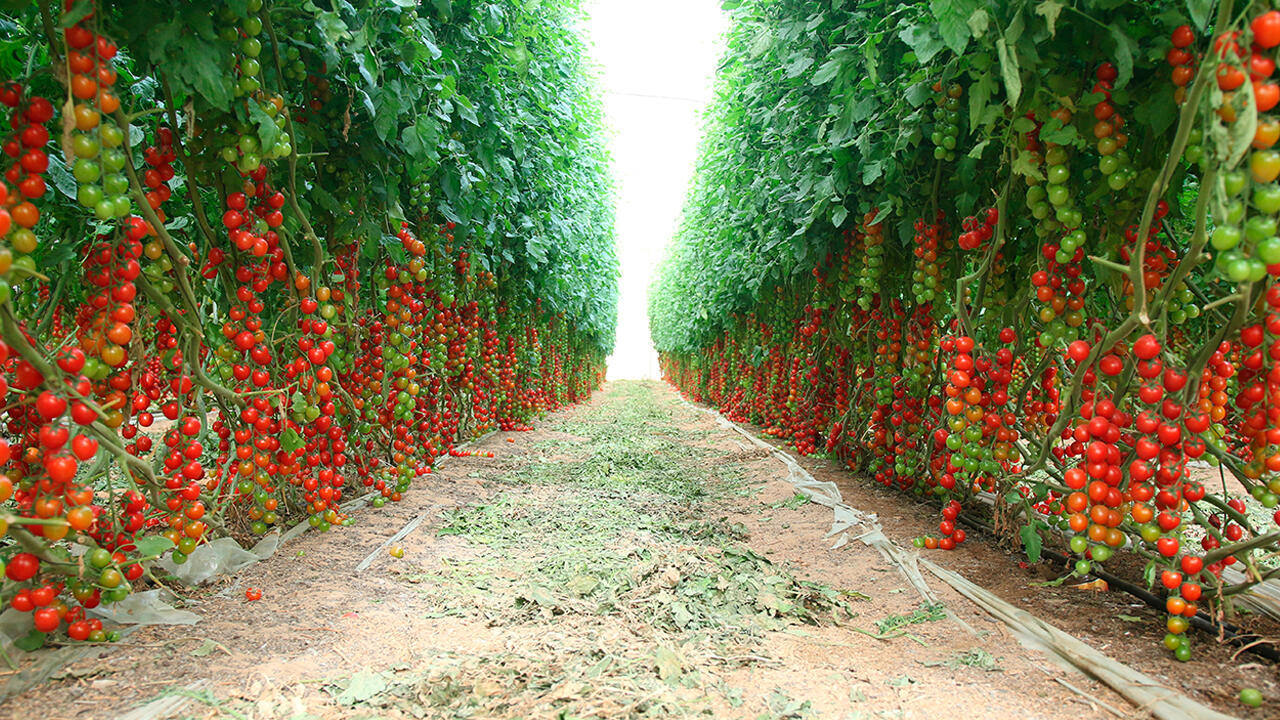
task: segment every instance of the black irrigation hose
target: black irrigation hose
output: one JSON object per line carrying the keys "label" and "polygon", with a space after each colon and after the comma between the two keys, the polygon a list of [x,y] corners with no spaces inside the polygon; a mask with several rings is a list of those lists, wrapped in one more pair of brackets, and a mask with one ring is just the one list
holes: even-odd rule
{"label": "black irrigation hose", "polygon": [[[1254,642],[1259,636],[1245,633],[1241,628],[1225,621],[1220,623],[1201,610],[1189,620],[1192,626],[1212,635],[1222,637],[1226,643],[1241,647],[1246,651],[1274,662],[1280,662],[1280,652],[1273,643],[1265,642]],[[1160,612],[1165,612],[1165,603],[1154,594],[1141,587],[1096,567],[1090,573],[1107,582],[1109,586],[1121,589]],[[962,514],[956,520],[975,531],[994,536],[990,527]],[[1071,567],[1073,559],[1049,549],[1041,549],[1041,555],[1054,560],[1067,567]]]}

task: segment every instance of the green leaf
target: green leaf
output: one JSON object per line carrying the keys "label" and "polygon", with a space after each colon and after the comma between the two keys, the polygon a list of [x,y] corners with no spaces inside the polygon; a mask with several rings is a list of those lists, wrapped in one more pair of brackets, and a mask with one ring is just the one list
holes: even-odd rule
{"label": "green leaf", "polygon": [[525,603],[532,603],[545,608],[554,608],[558,606],[556,599],[546,588],[536,585],[530,585],[516,600]]}
{"label": "green leaf", "polygon": [[136,541],[136,551],[140,556],[147,557],[157,557],[170,548],[174,547],[174,543],[169,539],[161,535],[148,535]]}
{"label": "green leaf", "polygon": [[52,182],[59,192],[66,197],[73,199],[77,197],[78,186],[77,182],[66,165],[60,153],[49,153],[47,157],[49,162],[49,175]]}
{"label": "green leaf", "polygon": [[346,24],[337,12],[318,12],[316,16],[316,26],[322,37],[331,47],[353,38]]}
{"label": "green leaf", "polygon": [[1114,53],[1117,78],[1114,87],[1118,89],[1125,87],[1133,75],[1134,57],[1138,50],[1137,41],[1129,34],[1127,25],[1119,25],[1114,23],[1108,26],[1109,33],[1115,45]]}
{"label": "green leaf", "polygon": [[1170,83],[1165,83],[1147,97],[1134,110],[1134,119],[1149,127],[1153,135],[1160,136],[1166,132],[1177,118],[1177,114],[1169,109],[1175,107],[1174,98],[1174,86]]}
{"label": "green leaf", "polygon": [[257,129],[256,133],[264,150],[274,147],[280,135],[280,131],[275,122],[260,106],[257,102],[251,101],[248,103],[249,115]]}
{"label": "green leaf", "polygon": [[26,652],[31,652],[44,647],[47,638],[46,634],[39,631],[33,628],[25,635],[12,641],[14,646]]}
{"label": "green leaf", "polygon": [[1051,36],[1056,36],[1056,23],[1062,11],[1065,7],[1063,0],[1042,0],[1037,6],[1035,10],[1036,14],[1042,16],[1045,20],[1047,28]]}
{"label": "green leaf", "polygon": [[1004,82],[1008,103],[1011,108],[1016,108],[1021,95],[1022,87],[1018,59],[1015,51],[1011,49],[1003,37],[996,40],[997,53],[1000,63],[1001,75]]}
{"label": "green leaf", "polygon": [[58,25],[59,29],[67,29],[77,24],[91,13],[94,8],[93,0],[76,0],[72,7],[62,14],[61,19]]}
{"label": "green leaf", "polygon": [[292,428],[288,428],[281,434],[280,441],[281,450],[287,453],[292,453],[305,447],[305,442],[301,436]]}
{"label": "green leaf", "polygon": [[1041,560],[1042,540],[1036,529],[1033,525],[1024,525],[1019,529],[1019,533],[1022,543],[1023,548],[1030,563],[1037,563]]}
{"label": "green leaf", "polygon": [[1016,174],[1041,181],[1045,181],[1045,177],[1039,166],[1031,162],[1027,153],[1020,152],[1015,157],[1012,164],[1012,171]]}
{"label": "green leaf", "polygon": [[969,20],[980,7],[982,0],[930,0],[930,8],[938,24],[938,30],[944,42],[955,53],[962,54],[968,43],[971,35]]}
{"label": "green leaf", "polygon": [[830,81],[837,76],[844,64],[841,60],[834,57],[823,63],[815,73],[810,82],[817,87]]}
{"label": "green leaf", "polygon": [[814,61],[812,57],[802,57],[787,65],[786,67],[785,76],[790,79],[801,75],[813,65]]}
{"label": "green leaf", "polygon": [[1075,143],[1080,137],[1074,125],[1064,125],[1056,118],[1050,118],[1041,127],[1039,136],[1042,141],[1062,145],[1069,145]]}
{"label": "green leaf", "polygon": [[916,56],[917,61],[922,64],[927,64],[942,50],[946,47],[941,37],[934,32],[934,25],[912,25],[899,32],[899,38],[909,47]]}
{"label": "green leaf", "polygon": [[1214,0],[1187,0],[1187,7],[1188,13],[1197,29],[1204,30],[1207,26],[1209,22],[1214,4]]}
{"label": "green leaf", "polygon": [[995,77],[989,73],[983,73],[969,89],[969,114],[970,132],[976,131],[983,119],[991,98],[998,86]]}
{"label": "green leaf", "polygon": [[219,643],[210,639],[205,639],[201,645],[189,653],[192,657],[205,657],[209,655],[215,650],[220,650],[224,653],[230,655],[230,651],[226,647]]}
{"label": "green leaf", "polygon": [[986,10],[982,8],[977,8],[966,21],[973,39],[980,39],[986,32],[989,26],[991,19]]}
{"label": "green leaf", "polygon": [[923,82],[911,85],[907,90],[905,96],[908,102],[912,107],[917,108],[923,105],[932,95],[932,90],[929,83]]}
{"label": "green leaf", "polygon": [[1013,121],[1010,126],[1015,132],[1024,134],[1033,131],[1036,127],[1035,122],[1029,118],[1020,116]]}
{"label": "green leaf", "polygon": [[849,214],[848,209],[843,205],[836,205],[833,209],[831,216],[831,221],[834,226],[838,228],[842,227]]}

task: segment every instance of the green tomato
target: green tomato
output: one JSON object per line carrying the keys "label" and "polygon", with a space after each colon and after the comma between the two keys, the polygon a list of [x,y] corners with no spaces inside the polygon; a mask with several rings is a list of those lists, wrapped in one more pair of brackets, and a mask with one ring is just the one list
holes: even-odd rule
{"label": "green tomato", "polygon": [[1253,205],[1260,211],[1264,213],[1273,215],[1280,212],[1280,186],[1273,183],[1255,187],[1252,197]]}
{"label": "green tomato", "polygon": [[1142,525],[1139,532],[1141,537],[1148,543],[1155,543],[1160,537],[1162,533],[1160,529],[1157,525],[1150,523]]}
{"label": "green tomato", "polygon": [[111,589],[119,587],[123,582],[124,578],[118,570],[109,567],[102,570],[98,578],[98,583],[101,587]]}
{"label": "green tomato", "polygon": [[1250,242],[1256,243],[1277,234],[1278,228],[1276,218],[1268,216],[1254,215],[1247,220],[1245,226],[1245,234]]}
{"label": "green tomato", "polygon": [[98,157],[101,151],[101,147],[97,139],[91,135],[83,134],[75,134],[72,140],[72,149],[73,153],[77,158],[90,159]]}
{"label": "green tomato", "polygon": [[121,146],[124,141],[124,133],[118,126],[113,123],[108,122],[101,125],[99,132],[99,136],[103,147],[110,148],[116,148]]}
{"label": "green tomato", "polygon": [[1224,273],[1227,278],[1233,282],[1239,283],[1248,280],[1253,272],[1248,258],[1237,255],[1226,261],[1226,265],[1224,269]]}
{"label": "green tomato", "polygon": [[1216,249],[1222,251],[1230,250],[1238,246],[1241,240],[1242,234],[1239,228],[1229,225],[1224,225],[1216,228],[1210,236],[1210,244]]}
{"label": "green tomato", "polygon": [[106,195],[111,196],[117,196],[125,194],[129,188],[129,182],[127,177],[120,173],[111,173],[103,178],[103,189]]}
{"label": "green tomato", "polygon": [[1267,271],[1266,266],[1262,261],[1255,257],[1251,257],[1247,259],[1249,267],[1248,280],[1251,282],[1258,282],[1267,276]]}
{"label": "green tomato", "polygon": [[77,181],[82,184],[86,184],[95,183],[101,176],[101,165],[97,162],[91,159],[85,158],[80,158],[75,161],[72,170],[73,174]]}
{"label": "green tomato", "polygon": [[89,565],[96,569],[103,569],[112,563],[112,556],[111,552],[103,548],[95,548],[87,553],[85,558]]}
{"label": "green tomato", "polygon": [[93,208],[95,216],[99,221],[106,221],[116,217],[116,211],[114,202],[107,199],[103,199],[96,204]]}
{"label": "green tomato", "polygon": [[1223,175],[1223,186],[1227,195],[1233,197],[1240,194],[1246,188],[1248,181],[1248,174],[1243,170],[1234,170]]}
{"label": "green tomato", "polygon": [[98,203],[106,200],[106,196],[102,192],[102,188],[93,184],[83,184],[76,194],[76,199],[79,203],[87,208],[96,208]]}
{"label": "green tomato", "polygon": [[125,154],[120,148],[112,148],[103,152],[102,159],[104,170],[108,172],[119,172],[123,170],[127,159]]}
{"label": "green tomato", "polygon": [[1260,707],[1263,703],[1263,698],[1262,694],[1259,690],[1252,688],[1242,688],[1239,693],[1239,701],[1243,704],[1250,707]]}
{"label": "green tomato", "polygon": [[1088,547],[1088,541],[1086,536],[1082,535],[1074,535],[1069,541],[1069,546],[1072,551],[1077,554],[1083,554]]}
{"label": "green tomato", "polygon": [[1264,263],[1268,265],[1275,264],[1280,261],[1280,238],[1274,235],[1261,240],[1257,245],[1255,249],[1256,257]]}

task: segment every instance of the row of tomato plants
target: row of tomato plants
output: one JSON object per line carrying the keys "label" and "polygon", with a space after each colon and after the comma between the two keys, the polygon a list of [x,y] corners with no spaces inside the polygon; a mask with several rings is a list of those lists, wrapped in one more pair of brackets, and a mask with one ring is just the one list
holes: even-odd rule
{"label": "row of tomato plants", "polygon": [[[100,641],[116,637],[92,611],[120,600],[151,579],[151,562],[164,555],[179,564],[216,536],[245,539],[300,522],[322,531],[352,522],[343,507],[360,497],[376,508],[401,499],[457,443],[490,430],[522,430],[537,414],[584,399],[601,384],[608,336],[570,306],[545,307],[537,265],[488,239],[500,217],[457,218],[466,199],[456,195],[442,218],[432,201],[433,165],[389,169],[368,164],[360,147],[380,135],[379,122],[409,133],[428,111],[452,134],[441,139],[456,153],[480,152],[489,141],[438,107],[353,109],[350,105],[366,67],[347,75],[333,65],[344,41],[380,22],[382,46],[363,35],[361,49],[339,61],[392,63],[444,55],[427,39],[457,28],[474,42],[509,48],[511,36],[560,42],[532,52],[556,71],[549,79],[509,81],[550,94],[563,93],[566,48],[577,48],[558,4],[507,21],[437,2],[431,17],[419,17],[413,3],[361,3],[333,13],[307,3],[248,1],[215,8],[216,32],[191,52],[223,50],[229,103],[221,110],[211,97],[220,88],[194,86],[184,99],[169,84],[201,68],[144,62],[149,47],[118,47],[111,33],[157,9],[153,3],[35,3],[6,26],[8,44],[25,50],[24,63],[0,88],[0,101],[9,119],[0,209],[0,603],[29,617],[30,633],[16,642],[24,650],[57,640]],[[521,114],[562,148],[591,133],[560,128],[523,109],[480,106],[494,120]],[[586,195],[545,200],[561,218],[607,200],[589,175]],[[612,257],[608,229],[586,239],[600,258]],[[428,96],[454,110],[475,104],[453,94]],[[197,7],[178,26],[200,34]],[[423,147],[394,147],[408,166]],[[570,151],[590,156],[599,146],[586,144]]]}
{"label": "row of tomato plants", "polygon": [[[1124,90],[1115,63],[1054,55],[1053,34],[1074,47],[1114,19],[1100,3],[1091,18],[1051,23],[1028,8],[968,2],[990,21],[1017,24],[1043,43],[1040,69],[1012,70],[1028,87],[1040,71],[1053,91],[1018,97],[1009,73],[1011,38],[997,35],[1004,67],[949,57],[927,82],[903,73],[914,88],[926,82],[929,109],[898,117],[918,141],[902,164],[915,171],[914,197],[884,198],[897,188],[887,181],[869,183],[860,211],[797,234],[808,247],[791,273],[768,275],[756,297],[739,296],[715,327],[691,330],[666,314],[668,305],[687,316],[727,295],[716,279],[697,285],[698,255],[715,254],[696,221],[723,211],[695,188],[675,250],[656,285],[652,313],[665,378],[694,399],[713,404],[732,419],[760,424],[804,453],[828,453],[879,482],[941,505],[938,533],[917,540],[920,547],[951,550],[967,540],[958,515],[975,511],[1037,561],[1046,542],[1075,555],[1074,576],[1113,565],[1120,574],[1142,567],[1146,584],[1165,596],[1164,644],[1180,661],[1191,658],[1190,619],[1231,610],[1232,597],[1280,573],[1280,283],[1280,239],[1277,232],[1280,121],[1267,113],[1276,107],[1275,48],[1280,45],[1280,13],[1267,3],[1224,3],[1214,27],[1197,31],[1176,3],[1161,4],[1145,22],[1132,18],[1128,31],[1152,46],[1150,64],[1128,56]],[[714,181],[724,142],[752,135],[737,122],[748,72],[722,78],[720,124],[712,123],[700,171]],[[993,74],[1002,75],[1006,94],[992,135],[971,137],[968,94]],[[1173,121],[1158,128],[1134,122],[1127,107],[1145,96]],[[902,34],[904,68],[915,66],[922,42],[913,29]],[[761,17],[744,11],[737,19],[745,38],[758,37]],[[822,19],[794,6],[771,23]],[[1002,144],[999,160],[984,166],[974,162],[992,144]],[[923,11],[921,34],[946,19]],[[966,194],[975,182],[992,189],[982,198]],[[759,56],[757,40],[740,57]],[[756,193],[758,184],[730,189]]]}

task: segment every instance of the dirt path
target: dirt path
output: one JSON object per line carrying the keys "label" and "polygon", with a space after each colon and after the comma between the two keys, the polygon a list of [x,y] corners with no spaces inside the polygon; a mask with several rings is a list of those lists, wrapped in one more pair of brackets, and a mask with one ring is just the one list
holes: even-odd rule
{"label": "dirt path", "polygon": [[[780,463],[681,403],[672,391],[658,383],[613,383],[590,403],[549,416],[536,432],[491,435],[477,447],[498,456],[458,458],[396,506],[359,514],[359,525],[324,535],[310,534],[187,603],[205,618],[193,627],[144,627],[125,641],[66,667],[56,679],[0,705],[1,717],[88,718],[114,718],[158,698],[181,708],[159,716],[269,719],[388,718],[924,718],[949,716],[1108,718],[1099,703],[1131,712],[1120,698],[1080,677],[1070,679],[1092,702],[1051,679],[1061,673],[962,598],[936,583],[944,608],[927,605],[875,551],[856,543],[829,550],[830,511],[794,495]],[[406,523],[423,514],[428,519],[402,541],[403,559],[381,552],[367,570],[356,573],[357,564]],[[262,588],[263,600],[249,604],[242,595],[248,586]]]}

